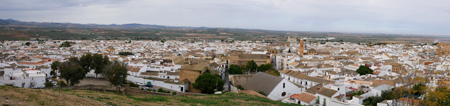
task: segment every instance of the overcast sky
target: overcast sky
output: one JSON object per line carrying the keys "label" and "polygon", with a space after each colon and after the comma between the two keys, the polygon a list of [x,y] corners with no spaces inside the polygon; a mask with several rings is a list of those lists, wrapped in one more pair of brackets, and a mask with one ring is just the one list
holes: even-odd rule
{"label": "overcast sky", "polygon": [[164,25],[174,26],[215,27],[242,28],[277,30],[304,31],[350,32],[385,33],[414,34],[450,35],[450,0],[1,0],[0,7],[0,18],[5,19],[9,18],[24,21],[49,22],[93,23],[100,24],[119,24],[134,23]]}

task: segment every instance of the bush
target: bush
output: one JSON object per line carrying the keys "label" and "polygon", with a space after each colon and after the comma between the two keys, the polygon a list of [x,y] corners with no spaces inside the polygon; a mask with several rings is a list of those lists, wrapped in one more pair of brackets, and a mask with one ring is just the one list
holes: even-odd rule
{"label": "bush", "polygon": [[119,52],[119,55],[125,56],[130,55],[135,55],[133,53],[129,52]]}
{"label": "bush", "polygon": [[131,87],[137,87],[140,86],[132,82],[130,82],[127,84]]}
{"label": "bush", "polygon": [[172,92],[172,95],[176,95],[178,93],[176,92]]}
{"label": "bush", "polygon": [[156,91],[163,93],[170,93],[170,91],[166,91],[161,88],[160,88]]}
{"label": "bush", "polygon": [[60,87],[67,87],[68,85],[63,81],[59,81],[58,84]]}
{"label": "bush", "polygon": [[245,90],[241,85],[237,85],[236,88],[240,90]]}
{"label": "bush", "polygon": [[373,74],[373,70],[366,66],[361,66],[357,69],[357,73],[359,73],[361,75],[369,74]]}
{"label": "bush", "polygon": [[46,88],[50,88],[53,87],[53,83],[51,82],[45,82],[44,84]]}

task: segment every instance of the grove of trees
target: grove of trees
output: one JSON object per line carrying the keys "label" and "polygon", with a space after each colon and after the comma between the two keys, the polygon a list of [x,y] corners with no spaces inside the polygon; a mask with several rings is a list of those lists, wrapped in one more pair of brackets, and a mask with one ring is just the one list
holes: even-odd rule
{"label": "grove of trees", "polygon": [[[106,79],[113,85],[120,85],[121,83],[125,83],[125,81],[127,74],[127,69],[125,64],[120,64],[119,62],[115,61],[113,62],[109,61],[109,60],[108,56],[104,56],[101,54],[93,54],[87,53],[80,57],[81,58],[73,57],[69,58],[69,60],[65,62],[60,62],[56,61],[51,64],[52,71],[59,70],[60,74],[60,77],[65,79],[67,84],[71,86],[75,85],[75,84],[79,83],[79,81],[83,79],[90,70],[94,70],[96,77],[100,74],[104,74]],[[56,71],[55,74],[56,76]]]}

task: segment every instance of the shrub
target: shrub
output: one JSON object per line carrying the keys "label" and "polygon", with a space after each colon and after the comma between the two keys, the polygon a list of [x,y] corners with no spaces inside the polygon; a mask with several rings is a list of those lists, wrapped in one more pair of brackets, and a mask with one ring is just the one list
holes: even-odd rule
{"label": "shrub", "polygon": [[125,56],[130,55],[135,55],[131,52],[119,52],[119,55]]}
{"label": "shrub", "polygon": [[373,70],[366,66],[361,66],[357,69],[357,73],[359,73],[361,75],[369,74],[373,74]]}
{"label": "shrub", "polygon": [[134,83],[130,82],[127,84],[131,87],[137,87],[140,86]]}
{"label": "shrub", "polygon": [[176,92],[172,92],[172,95],[176,95],[178,93]]}
{"label": "shrub", "polygon": [[246,90],[240,85],[235,86],[238,88],[236,89],[242,90]]}
{"label": "shrub", "polygon": [[60,87],[67,87],[68,85],[63,81],[59,81],[58,84]]}
{"label": "shrub", "polygon": [[46,82],[44,83],[45,87],[49,88],[53,87],[53,83],[51,82]]}

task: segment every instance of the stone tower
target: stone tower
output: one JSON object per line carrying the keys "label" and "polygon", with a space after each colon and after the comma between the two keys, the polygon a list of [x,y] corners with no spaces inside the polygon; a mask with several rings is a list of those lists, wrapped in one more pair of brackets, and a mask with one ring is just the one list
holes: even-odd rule
{"label": "stone tower", "polygon": [[299,54],[299,56],[303,56],[304,52],[304,46],[305,48],[304,44],[303,37],[301,37],[300,40]]}

